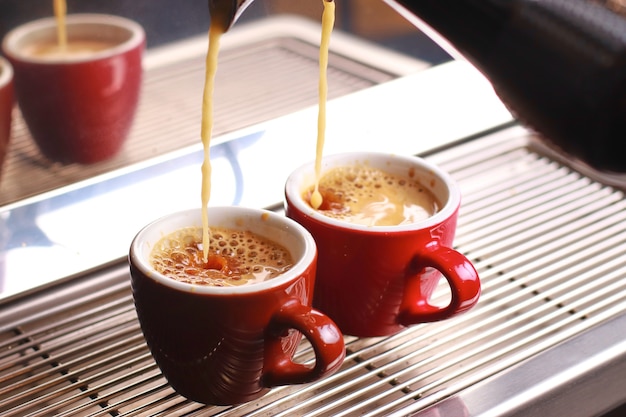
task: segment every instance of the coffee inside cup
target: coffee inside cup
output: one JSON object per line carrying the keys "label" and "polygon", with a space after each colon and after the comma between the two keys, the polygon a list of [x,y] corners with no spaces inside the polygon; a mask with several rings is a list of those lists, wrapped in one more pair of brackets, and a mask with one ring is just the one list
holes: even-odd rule
{"label": "coffee inside cup", "polygon": [[246,285],[265,281],[279,276],[290,269],[294,263],[289,251],[278,243],[247,230],[238,230],[227,228],[211,227],[211,238],[208,258],[205,262],[203,248],[203,231],[201,227],[187,227],[176,231],[162,238],[154,247],[150,256],[150,262],[158,272],[176,281],[199,285],[222,287]]}
{"label": "coffee inside cup", "polygon": [[11,36],[4,40],[4,48],[21,59],[36,62],[50,62],[79,61],[101,57],[116,53],[122,48],[127,49],[141,40],[139,27],[124,27],[119,23],[123,20],[108,16],[86,15],[69,15],[67,22],[67,43],[63,47],[58,43],[56,23],[53,19],[44,19],[27,24],[14,30]]}
{"label": "coffee inside cup", "polygon": [[73,57],[86,56],[115,47],[119,43],[110,41],[97,39],[73,39],[62,48],[55,40],[46,39],[38,42],[34,42],[24,46],[22,53],[27,56],[42,58],[55,59],[73,56]]}
{"label": "coffee inside cup", "polygon": [[[362,164],[335,167],[324,173],[319,182],[319,190],[323,198],[323,204],[316,210],[326,216],[356,224],[371,226],[389,226],[415,223],[430,217],[441,208],[441,204],[436,197],[427,187],[422,184],[413,171],[408,172],[406,177],[393,174],[371,166]],[[305,191],[303,198],[309,205],[314,186]]]}

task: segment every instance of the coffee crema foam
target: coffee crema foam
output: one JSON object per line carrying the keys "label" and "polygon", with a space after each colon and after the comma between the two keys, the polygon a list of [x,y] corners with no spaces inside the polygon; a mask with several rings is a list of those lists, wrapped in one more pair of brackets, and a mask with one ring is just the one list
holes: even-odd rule
{"label": "coffee crema foam", "polygon": [[61,47],[56,41],[44,41],[38,42],[25,46],[22,53],[27,56],[42,58],[53,59],[68,58],[87,57],[94,53],[109,49],[115,47],[118,43],[110,41],[92,40],[73,40]]}
{"label": "coffee crema foam", "polygon": [[202,241],[203,230],[200,226],[181,229],[161,239],[152,250],[150,260],[155,270],[177,281],[199,285],[222,287],[237,286],[265,281],[277,277],[292,268],[294,262],[288,250],[279,244],[249,231],[212,227],[208,259],[205,263]]}
{"label": "coffee crema foam", "polygon": [[[354,165],[331,169],[322,176],[319,183],[319,190],[323,197],[323,204],[316,210],[326,216],[356,224],[371,226],[388,226],[415,223],[428,218],[437,212],[440,208],[440,204],[431,191],[422,185],[418,179],[412,178],[411,173],[407,173],[407,177],[396,175],[365,165]],[[308,204],[314,188],[309,188],[303,197]]]}

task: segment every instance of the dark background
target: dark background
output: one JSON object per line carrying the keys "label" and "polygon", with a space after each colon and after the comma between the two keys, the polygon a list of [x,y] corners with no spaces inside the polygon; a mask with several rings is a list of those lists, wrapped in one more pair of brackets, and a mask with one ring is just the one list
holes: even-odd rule
{"label": "dark background", "polygon": [[[67,13],[102,13],[118,15],[132,19],[141,24],[146,32],[148,48],[205,33],[209,25],[208,0],[67,0]],[[341,0],[337,7],[335,28],[434,64],[448,60],[450,57],[432,41],[398,15],[380,0]],[[40,18],[53,16],[53,0],[0,0],[0,39],[10,30],[23,23]],[[289,13],[300,14],[315,19],[321,17],[322,4],[318,1],[312,0],[256,0],[244,11],[237,24],[280,13]]]}

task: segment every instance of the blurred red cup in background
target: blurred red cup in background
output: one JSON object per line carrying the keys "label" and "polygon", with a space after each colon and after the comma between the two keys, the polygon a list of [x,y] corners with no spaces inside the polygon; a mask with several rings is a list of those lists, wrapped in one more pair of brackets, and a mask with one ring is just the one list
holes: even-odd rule
{"label": "blurred red cup in background", "polygon": [[29,22],[14,29],[5,36],[1,48],[13,67],[16,98],[23,117],[33,138],[44,155],[55,162],[89,164],[109,159],[119,152],[127,137],[133,121],[139,99],[142,77],[142,57],[146,41],[144,29],[136,22],[117,16],[98,14],[74,14],[66,17],[67,50],[63,52],[58,49],[56,20],[52,17]]}

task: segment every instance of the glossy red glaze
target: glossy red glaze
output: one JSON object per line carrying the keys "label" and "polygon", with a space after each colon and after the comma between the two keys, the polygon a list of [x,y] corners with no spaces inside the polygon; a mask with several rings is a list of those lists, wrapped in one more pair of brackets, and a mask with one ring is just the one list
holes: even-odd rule
{"label": "glossy red glaze", "polygon": [[[346,226],[345,222],[330,220],[303,203],[301,191],[307,186],[293,186],[292,181],[301,181],[304,177],[297,173],[288,180],[286,188],[286,214],[311,232],[317,244],[319,255],[315,293],[314,306],[329,315],[339,326],[344,334],[366,337],[381,336],[393,334],[412,324],[443,320],[466,311],[477,303],[480,292],[480,282],[476,270],[466,257],[452,249],[461,194],[446,174],[416,158],[364,153],[354,153],[352,157],[343,155],[328,157],[328,163],[335,166],[341,161],[347,164],[350,158],[374,164],[380,159],[380,167],[397,167],[401,171],[413,165],[421,167],[416,171],[435,179],[422,182],[425,184],[437,184],[435,193],[447,202],[439,212],[426,221],[408,226],[386,227],[362,227]],[[450,301],[446,307],[431,304],[430,299],[442,276],[447,280],[451,293]]]}
{"label": "glossy red glaze", "polygon": [[[345,354],[343,336],[334,322],[325,315],[311,308],[315,277],[316,255],[313,240],[309,237],[313,255],[291,270],[298,272],[285,279],[279,277],[269,281],[272,285],[251,285],[231,291],[227,288],[208,289],[183,285],[171,286],[155,278],[156,272],[146,273],[145,267],[139,267],[140,242],[134,242],[130,254],[131,279],[137,312],[146,341],[158,365],[173,388],[182,395],[197,402],[219,405],[239,404],[263,396],[273,386],[311,382],[332,373],[342,364]],[[303,334],[315,350],[315,363],[311,366],[295,362],[293,356],[301,340]],[[234,207],[224,208],[210,208],[209,218],[216,219],[216,209],[234,218],[241,215],[242,210],[257,214],[262,211]],[[282,216],[271,213],[272,218],[282,217],[279,222],[287,227],[289,234],[307,232]],[[192,210],[193,215],[200,219],[199,211]]]}
{"label": "glossy red glaze", "polygon": [[10,141],[12,116],[12,112],[14,104],[13,77],[13,71],[9,62],[1,57],[0,58],[0,179],[2,176],[2,169]]}
{"label": "glossy red glaze", "polygon": [[[89,36],[99,36],[98,31],[104,32],[111,27],[128,30],[128,39],[109,53],[99,53],[90,58],[69,61],[57,60],[34,60],[16,53],[6,40],[3,44],[3,51],[14,66],[16,96],[23,116],[30,132],[43,154],[48,158],[56,162],[89,164],[109,159],[117,154],[123,146],[133,122],[140,95],[142,78],[142,56],[145,46],[145,35],[138,25],[120,18],[100,15],[69,15],[68,20],[68,35],[71,39],[74,26],[92,24],[96,27]],[[46,31],[45,25],[36,25],[31,33]],[[129,28],[133,24],[132,30],[140,30],[139,36]],[[33,35],[25,33],[24,38]]]}

